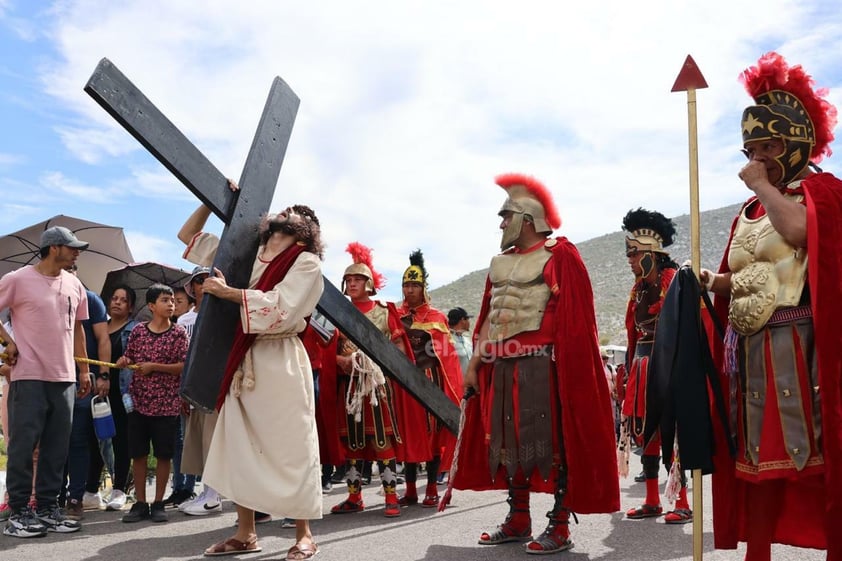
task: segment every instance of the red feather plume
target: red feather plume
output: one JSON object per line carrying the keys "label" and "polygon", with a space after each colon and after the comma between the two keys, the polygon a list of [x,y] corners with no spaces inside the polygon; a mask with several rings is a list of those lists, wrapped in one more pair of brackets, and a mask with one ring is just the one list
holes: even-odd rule
{"label": "red feather plume", "polygon": [[814,89],[814,80],[804,70],[801,65],[790,67],[782,56],[774,51],[762,55],[756,65],[745,70],[739,78],[748,92],[754,99],[767,92],[774,90],[781,90],[791,93],[801,101],[813,122],[816,141],[811,154],[811,161],[818,163],[825,157],[832,154],[829,144],[834,140],[833,130],[837,123],[837,108],[824,98],[829,94],[827,88]]}
{"label": "red feather plume", "polygon": [[361,263],[366,265],[371,271],[373,278],[373,283],[376,290],[380,290],[385,284],[385,277],[375,270],[372,263],[372,250],[366,246],[358,242],[350,242],[345,251],[351,255],[354,264]]}
{"label": "red feather plume", "polygon": [[517,185],[522,185],[539,201],[544,208],[545,212],[545,218],[548,225],[555,230],[561,226],[561,219],[550,192],[546,186],[534,177],[515,173],[498,175],[495,179],[496,184],[507,190],[511,187]]}

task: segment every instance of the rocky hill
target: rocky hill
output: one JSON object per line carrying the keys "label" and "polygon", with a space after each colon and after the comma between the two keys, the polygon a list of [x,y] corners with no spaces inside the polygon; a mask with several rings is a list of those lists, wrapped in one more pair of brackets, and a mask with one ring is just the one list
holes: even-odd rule
{"label": "rocky hill", "polygon": [[[624,254],[624,232],[618,231],[578,243],[578,248],[589,272],[594,293],[601,344],[625,344],[624,315],[629,292],[633,279]],[[732,221],[741,206],[737,204],[718,209],[702,212],[700,218],[702,267],[712,269],[717,268],[725,246]],[[431,291],[430,295],[434,305],[445,312],[455,306],[462,306],[471,314],[477,314],[487,274],[487,268],[469,273],[453,282]],[[689,214],[673,218],[677,228],[676,242],[669,248],[671,257],[678,263],[690,258],[690,223]]]}

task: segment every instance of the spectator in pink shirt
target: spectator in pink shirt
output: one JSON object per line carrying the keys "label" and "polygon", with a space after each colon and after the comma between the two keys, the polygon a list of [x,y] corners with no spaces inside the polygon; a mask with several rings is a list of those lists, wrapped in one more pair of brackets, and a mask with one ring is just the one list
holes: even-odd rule
{"label": "spectator in pink shirt", "polygon": [[[74,356],[87,358],[82,321],[88,318],[86,293],[83,284],[65,269],[73,265],[80,253],[89,246],[66,228],[56,226],[43,231],[40,242],[40,261],[6,274],[0,280],[0,309],[9,307],[14,318],[14,338],[0,325],[0,337],[7,342],[8,363],[11,367],[9,394],[9,428],[14,437],[9,443],[7,477],[11,515],[4,530],[4,535],[23,538],[42,536],[48,531],[67,533],[81,529],[80,522],[67,519],[57,502],[68,452],[74,397],[87,395],[91,389],[90,370],[85,362],[79,364],[79,390],[74,386],[77,379]],[[32,453],[37,444],[39,448],[36,487],[36,511],[29,505],[33,472]]]}

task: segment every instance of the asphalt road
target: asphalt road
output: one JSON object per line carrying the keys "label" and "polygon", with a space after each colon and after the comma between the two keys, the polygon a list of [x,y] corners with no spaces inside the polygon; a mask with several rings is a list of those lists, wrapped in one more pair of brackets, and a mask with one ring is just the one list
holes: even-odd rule
{"label": "asphalt road", "polygon": [[[372,484],[364,488],[365,512],[346,515],[329,515],[311,524],[320,549],[318,561],[401,561],[408,560],[451,561],[514,560],[535,559],[524,553],[520,544],[483,546],[476,544],[479,534],[501,523],[507,511],[504,492],[455,492],[452,504],[443,514],[416,506],[404,510],[400,518],[387,519],[383,515],[383,497],[377,493],[376,476]],[[45,538],[19,539],[0,535],[0,561],[128,561],[201,559],[203,548],[232,535],[236,516],[232,505],[226,501],[223,514],[193,518],[171,510],[169,523],[120,523],[119,513],[102,511],[86,512],[82,530],[72,534],[50,534]],[[598,559],[608,561],[692,560],[692,524],[668,526],[661,519],[625,520],[620,512],[609,515],[579,516],[579,524],[571,526],[574,549],[547,558],[577,561]],[[232,557],[254,561],[283,559],[294,541],[294,529],[281,529],[279,520],[257,526],[263,552]],[[744,547],[729,551],[714,550],[710,512],[709,480],[705,478],[705,503],[703,559],[712,561],[743,560]],[[824,552],[775,546],[772,553],[775,560],[819,561],[825,558]],[[622,509],[640,505],[645,493],[644,484],[629,479],[621,481]],[[551,506],[550,495],[534,495],[532,501],[533,529],[539,533],[544,527],[543,515]],[[336,487],[324,496],[324,512],[345,498],[344,488]],[[639,459],[632,455],[631,474],[639,471]]]}

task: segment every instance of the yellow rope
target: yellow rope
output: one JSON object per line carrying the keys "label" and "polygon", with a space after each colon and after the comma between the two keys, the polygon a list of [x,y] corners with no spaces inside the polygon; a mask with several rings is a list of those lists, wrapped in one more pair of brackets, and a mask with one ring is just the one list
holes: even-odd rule
{"label": "yellow rope", "polygon": [[[117,365],[114,363],[107,362],[86,358],[78,357],[74,357],[75,362],[81,362],[93,365],[103,366],[111,368],[117,368]],[[5,360],[9,358],[7,353],[0,353],[0,359]],[[133,364],[126,367],[132,369],[137,369],[138,365]]]}

